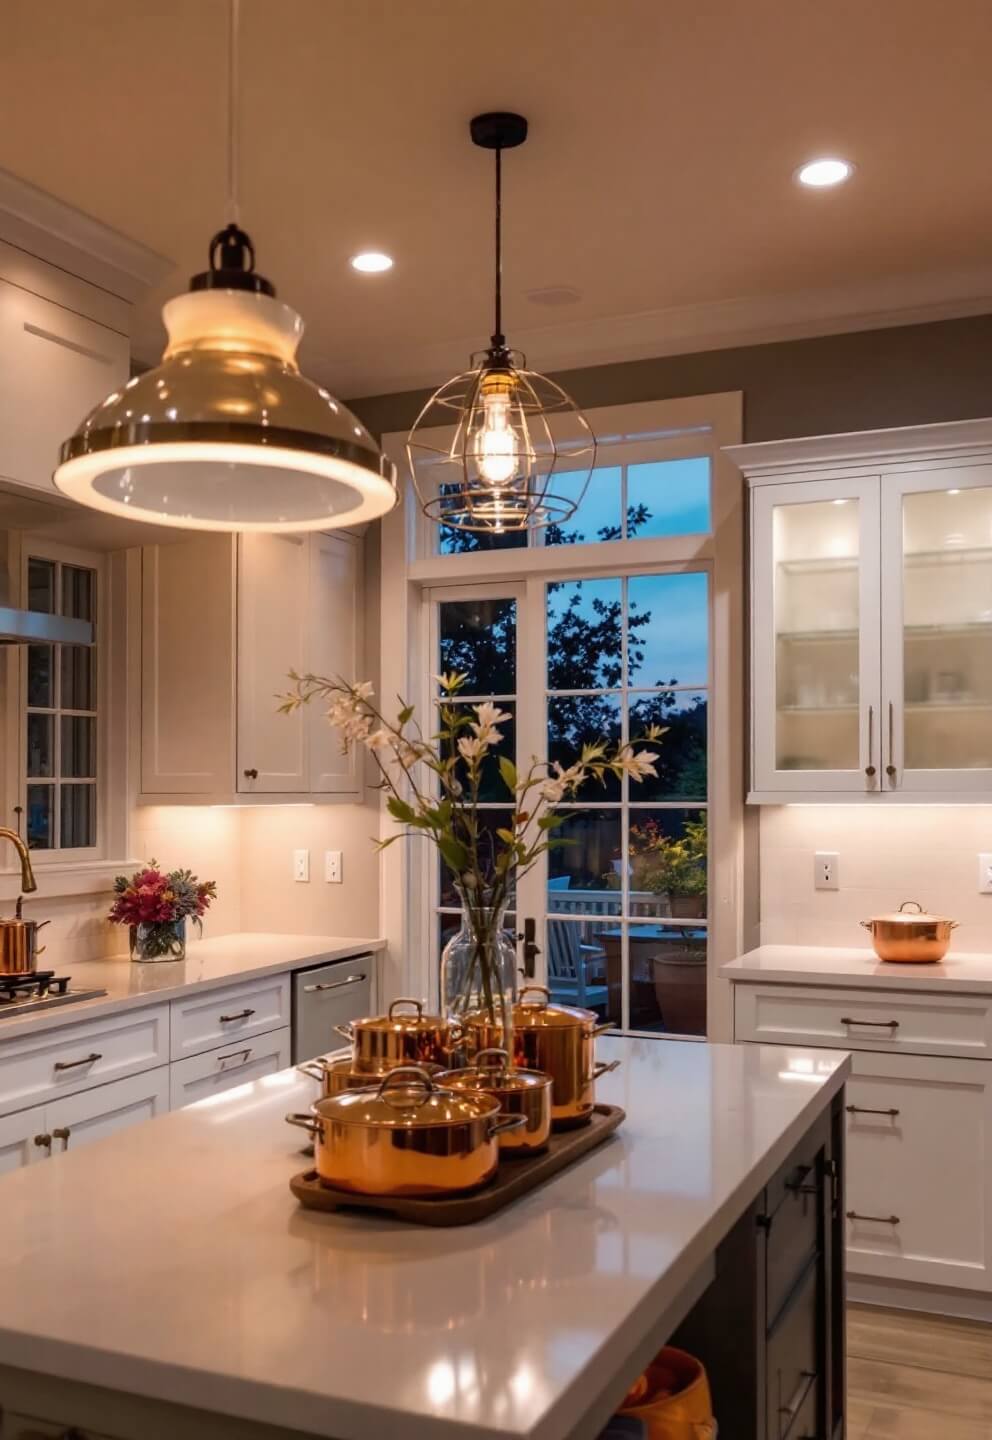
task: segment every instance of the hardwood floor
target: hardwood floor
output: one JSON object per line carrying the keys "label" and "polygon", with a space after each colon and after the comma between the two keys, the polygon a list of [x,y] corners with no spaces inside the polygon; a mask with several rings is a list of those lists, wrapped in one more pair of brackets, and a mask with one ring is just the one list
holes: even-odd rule
{"label": "hardwood floor", "polygon": [[992,1326],[965,1320],[943,1318],[852,1305],[848,1312],[848,1440],[992,1440]]}

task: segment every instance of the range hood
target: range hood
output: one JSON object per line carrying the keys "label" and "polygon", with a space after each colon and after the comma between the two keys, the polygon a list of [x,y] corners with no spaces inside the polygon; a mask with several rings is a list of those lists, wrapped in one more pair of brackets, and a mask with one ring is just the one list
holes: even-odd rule
{"label": "range hood", "polygon": [[56,615],[16,609],[0,605],[0,645],[39,643],[45,644],[60,643],[83,645],[91,644],[93,640],[93,627],[90,622]]}

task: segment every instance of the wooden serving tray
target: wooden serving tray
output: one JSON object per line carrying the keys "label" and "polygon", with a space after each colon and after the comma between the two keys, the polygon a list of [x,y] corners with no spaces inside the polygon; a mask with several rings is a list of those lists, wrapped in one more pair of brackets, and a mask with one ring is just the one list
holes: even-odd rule
{"label": "wooden serving tray", "polygon": [[326,1186],[312,1168],[290,1179],[290,1189],[304,1208],[329,1212],[352,1209],[388,1215],[417,1224],[436,1226],[455,1226],[469,1224],[488,1217],[539,1186],[595,1148],[617,1129],[625,1117],[625,1111],[617,1106],[596,1104],[590,1122],[581,1128],[553,1133],[546,1151],[532,1158],[502,1159],[494,1177],[483,1188],[470,1193],[435,1198],[360,1195]]}

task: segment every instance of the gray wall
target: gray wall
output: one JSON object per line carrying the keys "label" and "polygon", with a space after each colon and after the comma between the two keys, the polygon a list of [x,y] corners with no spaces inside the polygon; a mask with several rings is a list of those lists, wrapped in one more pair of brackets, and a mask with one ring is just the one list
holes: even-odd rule
{"label": "gray wall", "polygon": [[[729,391],[743,391],[745,440],[754,441],[980,417],[992,415],[992,315],[964,319],[636,361],[564,371],[553,376],[584,407]],[[430,392],[426,390],[363,398],[349,403],[374,434],[408,430]]]}

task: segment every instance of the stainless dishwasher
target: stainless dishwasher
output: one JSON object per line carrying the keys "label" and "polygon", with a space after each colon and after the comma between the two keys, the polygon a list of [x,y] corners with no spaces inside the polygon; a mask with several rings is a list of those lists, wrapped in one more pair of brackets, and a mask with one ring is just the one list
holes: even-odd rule
{"label": "stainless dishwasher", "polygon": [[354,1019],[364,1018],[371,1013],[373,954],[360,954],[317,967],[295,972],[293,978],[292,1027],[292,1057],[294,1063],[299,1063],[346,1044],[334,1027]]}

